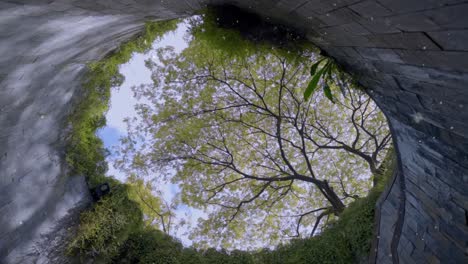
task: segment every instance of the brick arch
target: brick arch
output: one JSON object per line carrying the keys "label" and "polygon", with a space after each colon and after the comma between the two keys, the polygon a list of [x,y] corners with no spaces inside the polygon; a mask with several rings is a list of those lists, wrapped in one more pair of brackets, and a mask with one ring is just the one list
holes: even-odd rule
{"label": "brick arch", "polygon": [[0,258],[9,263],[35,261],[44,256],[35,251],[32,243],[41,242],[41,235],[55,228],[55,222],[86,199],[84,181],[78,177],[68,177],[63,161],[63,153],[60,127],[79,94],[85,63],[93,59],[98,59],[141,30],[145,18],[164,19],[185,16],[209,3],[231,3],[258,13],[265,18],[298,28],[307,33],[308,38],[344,66],[368,91],[388,117],[396,143],[400,164],[393,183],[379,204],[377,251],[371,260],[381,263],[462,263],[467,261],[468,225],[468,23],[468,3],[463,0],[249,0],[226,1],[166,0],[161,1],[145,0],[0,0],[0,152]]}

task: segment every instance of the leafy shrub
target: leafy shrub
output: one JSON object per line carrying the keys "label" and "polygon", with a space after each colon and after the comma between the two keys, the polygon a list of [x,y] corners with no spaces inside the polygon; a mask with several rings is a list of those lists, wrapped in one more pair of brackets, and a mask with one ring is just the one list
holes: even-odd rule
{"label": "leafy shrub", "polygon": [[69,118],[71,129],[66,151],[66,159],[74,174],[85,175],[89,186],[93,187],[104,182],[110,182],[112,189],[111,194],[95,204],[91,210],[82,213],[80,225],[77,234],[68,246],[68,254],[97,258],[102,262],[107,262],[118,253],[122,244],[130,234],[143,227],[142,214],[137,203],[129,198],[129,186],[105,176],[107,169],[107,164],[105,160],[107,153],[102,141],[96,134],[96,130],[106,125],[105,114],[108,108],[111,88],[123,83],[123,77],[119,72],[119,66],[129,60],[134,52],[144,52],[149,50],[155,39],[162,37],[165,32],[176,30],[178,20],[154,22],[146,23],[144,33],[132,40],[122,45],[119,49],[109,56],[98,62],[91,63],[88,67],[87,79],[82,89],[83,96]]}
{"label": "leafy shrub", "polygon": [[129,235],[142,226],[142,214],[136,203],[128,198],[128,187],[125,185],[120,185],[112,191],[112,193],[96,203],[92,209],[81,214],[80,225],[77,234],[71,242],[68,248],[70,254],[74,255],[78,254],[85,257],[98,257],[101,261],[106,262],[119,253],[120,248],[124,241],[126,241]]}
{"label": "leafy shrub", "polygon": [[146,263],[165,264],[169,264],[184,263],[179,261],[183,247],[182,245],[171,237],[166,235],[159,230],[149,229],[144,229],[130,235],[128,239],[122,247],[119,255],[114,259],[113,263],[130,264]]}
{"label": "leafy shrub", "polygon": [[368,196],[357,200],[349,205],[343,212],[338,219],[324,228],[321,234],[308,239],[298,239],[287,245],[278,247],[275,251],[266,251],[260,252],[258,256],[260,260],[258,263],[270,263],[274,264],[287,263],[296,264],[300,263],[335,264],[361,263],[362,260],[367,258],[370,251],[372,236],[374,228],[375,205],[391,176],[396,165],[396,159],[393,150],[389,150],[383,165],[381,179],[375,187],[370,192]]}
{"label": "leafy shrub", "polygon": [[[339,219],[325,227],[322,233],[312,238],[292,240],[291,244],[280,246],[274,250],[263,250],[259,252],[251,252],[235,251],[230,253],[213,249],[198,251],[192,248],[184,248],[179,241],[159,231],[144,225],[141,216],[141,212],[138,204],[128,198],[128,186],[123,185],[120,189],[96,204],[93,210],[83,213],[80,228],[78,235],[70,246],[70,250],[98,258],[102,263],[124,263],[211,264],[267,264],[329,263],[338,264],[359,263],[369,255],[374,223],[375,204],[385,186],[386,181],[380,181],[378,185],[373,188],[368,196],[357,200],[344,210]],[[384,166],[382,179],[390,180],[395,164],[395,159],[392,151],[388,153]]]}

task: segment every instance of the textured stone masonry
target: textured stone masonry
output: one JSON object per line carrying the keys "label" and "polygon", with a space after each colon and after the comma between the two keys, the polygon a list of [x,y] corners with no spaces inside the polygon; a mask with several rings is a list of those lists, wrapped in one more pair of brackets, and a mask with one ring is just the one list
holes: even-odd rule
{"label": "textured stone masonry", "polygon": [[[394,182],[379,204],[379,223],[375,241],[377,251],[370,261],[376,263],[468,263],[468,0],[233,0],[229,2],[258,13],[266,19],[296,27],[305,33],[309,39],[333,57],[360,81],[388,117],[396,145],[400,163]],[[48,260],[41,250],[41,235],[53,229],[54,223],[86,197],[84,182],[73,184],[73,188],[65,183],[71,180],[63,163],[62,128],[74,100],[79,97],[85,62],[100,58],[141,30],[145,19],[163,19],[186,16],[208,3],[221,3],[229,1],[161,0],[0,0],[0,255],[1,263],[31,263]]]}

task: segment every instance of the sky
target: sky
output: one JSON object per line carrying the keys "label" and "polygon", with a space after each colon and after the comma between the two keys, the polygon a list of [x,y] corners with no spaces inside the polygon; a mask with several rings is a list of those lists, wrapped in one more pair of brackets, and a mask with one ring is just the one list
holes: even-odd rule
{"label": "sky", "polygon": [[[98,131],[98,136],[103,140],[105,147],[111,151],[114,147],[119,145],[119,138],[126,135],[127,131],[126,125],[123,119],[129,117],[131,118],[137,116],[134,107],[139,101],[133,95],[130,87],[145,84],[152,84],[151,71],[145,65],[145,60],[152,58],[155,62],[157,59],[154,50],[160,47],[169,46],[173,46],[176,52],[180,52],[189,45],[183,38],[188,26],[184,23],[180,23],[176,31],[168,33],[159,41],[153,42],[153,48],[147,54],[134,53],[130,61],[120,66],[120,73],[125,76],[125,80],[120,87],[113,88],[110,100],[110,108],[106,115],[107,122],[107,126]],[[189,218],[189,222],[196,224],[198,218],[207,215],[201,211],[181,204],[175,212],[177,218]],[[163,194],[163,198],[168,202],[172,200],[176,194],[180,191],[177,185],[171,184],[167,184],[160,188]],[[192,244],[187,234],[190,225],[175,231],[172,235],[180,239],[185,246],[189,246]],[[121,181],[126,181],[126,175],[113,167],[112,161],[108,159],[109,167],[108,175],[111,175]]]}

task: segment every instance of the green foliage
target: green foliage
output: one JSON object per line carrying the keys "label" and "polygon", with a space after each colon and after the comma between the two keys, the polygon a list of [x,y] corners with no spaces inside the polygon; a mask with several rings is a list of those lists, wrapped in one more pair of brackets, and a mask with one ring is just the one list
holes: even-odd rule
{"label": "green foliage", "polygon": [[[288,39],[286,43],[277,43],[274,41],[265,40],[263,39],[254,41],[245,37],[235,28],[220,27],[218,16],[223,15],[217,13],[216,9],[208,8],[201,11],[202,19],[198,18],[195,18],[190,21],[190,32],[194,39],[200,42],[209,43],[210,49],[221,51],[225,56],[232,57],[244,58],[262,49],[271,49],[273,48],[284,57],[288,57],[290,59],[294,59],[297,57],[297,53],[300,53],[304,50],[318,50],[315,46],[301,38]],[[250,32],[250,34],[255,34],[254,32]],[[275,25],[267,25],[272,27]]]}
{"label": "green foliage", "polygon": [[113,263],[131,264],[144,263],[164,264],[183,263],[178,260],[181,258],[183,246],[179,242],[158,230],[150,229],[143,229],[136,232],[131,235],[122,247],[120,253],[113,261]]}
{"label": "green foliage", "polygon": [[191,34],[194,38],[211,44],[211,48],[215,50],[222,50],[226,54],[233,56],[246,56],[249,50],[254,49],[255,45],[249,41],[245,40],[236,30],[221,28],[217,25],[216,20],[217,20],[216,15],[213,11],[208,9],[203,11],[203,20],[197,19],[191,20]]}
{"label": "green foliage", "polygon": [[256,263],[254,254],[248,252],[238,251],[228,252],[211,248],[204,251],[198,251],[192,248],[184,248],[181,243],[160,231],[146,228],[132,234],[121,248],[120,254],[113,258],[112,263],[127,264],[151,263],[158,264],[252,264]]}
{"label": "green foliage", "polygon": [[319,60],[311,66],[310,73],[311,76],[314,76],[316,74],[318,67],[325,59],[321,59]]}
{"label": "green foliage", "polygon": [[[323,91],[326,97],[333,103],[335,103],[335,101],[331,91],[330,86],[327,82],[332,81],[333,79],[333,73],[337,71],[337,67],[336,63],[329,58],[325,58],[318,61],[311,66],[310,75],[311,73],[312,78],[304,92],[304,97],[307,101],[316,90],[318,86],[320,80],[323,80]],[[319,69],[319,66],[324,63],[325,63],[322,68]]]}
{"label": "green foliage", "polygon": [[[364,93],[351,90],[334,105],[320,93],[308,102],[304,101],[302,95],[309,71],[307,64],[315,54],[311,51],[291,52],[292,60],[276,49],[266,46],[261,48],[251,43],[245,44],[248,56],[232,57],[224,51],[221,36],[226,30],[218,28],[208,15],[204,21],[195,20],[195,33],[186,49],[177,55],[170,47],[157,49],[158,62],[148,60],[146,64],[151,69],[154,85],[133,87],[134,95],[147,101],[136,106],[139,117],[129,121],[128,136],[121,143],[116,164],[122,170],[142,176],[174,170],[174,176],[154,178],[153,184],[171,180],[181,188],[181,202],[200,209],[209,208],[210,215],[189,232],[197,248],[218,247],[229,249],[265,244],[273,246],[288,236],[307,235],[307,228],[313,226],[318,214],[309,214],[299,222],[300,215],[314,209],[325,208],[328,204],[320,191],[307,179],[327,180],[338,194],[342,190],[354,196],[365,196],[370,186],[369,173],[363,172],[368,166],[362,158],[343,150],[355,148],[356,152],[372,153],[381,148],[373,145],[373,139],[366,140],[369,132],[379,138],[375,142],[382,142],[383,132],[387,131],[384,117]],[[316,65],[312,71],[329,74],[334,65],[329,59],[322,59],[322,65]],[[231,41],[242,50],[242,35]],[[331,87],[326,86],[324,92],[332,102]],[[149,144],[134,144],[138,139],[146,138]],[[346,200],[340,210],[353,199],[346,194]],[[357,124],[366,127],[368,133],[362,132]],[[298,180],[297,174],[306,175]],[[289,180],[278,179],[287,175]],[[321,73],[314,79],[318,83]],[[380,163],[382,154],[375,160]],[[346,142],[346,147],[339,142]]]}
{"label": "green foliage", "polygon": [[123,76],[119,74],[119,65],[128,62],[134,52],[145,52],[149,50],[154,40],[161,37],[165,33],[176,29],[178,20],[170,20],[172,21],[152,22],[146,22],[144,33],[132,40],[122,45],[119,49],[109,56],[98,62],[91,63],[88,68],[87,80],[84,85],[82,91],[83,96],[71,115],[69,119],[71,127],[71,132],[67,148],[66,159],[74,174],[86,175],[90,186],[94,186],[107,180],[104,175],[107,169],[107,165],[105,161],[106,151],[103,146],[103,142],[96,136],[96,131],[105,125],[106,121],[104,115],[108,108],[111,87],[117,86],[123,82]]}
{"label": "green foliage", "polygon": [[338,86],[344,96],[346,96],[346,91],[343,86],[343,83],[346,82],[350,84],[354,89],[362,89],[352,77],[342,71],[342,69],[336,63],[333,59],[329,58],[322,58],[313,64],[310,69],[310,75],[312,78],[309,82],[304,92],[304,99],[307,101],[316,91],[321,79],[322,81],[324,94],[332,103],[336,103],[336,99],[334,95],[333,97],[331,86]]}
{"label": "green foliage", "polygon": [[84,85],[82,91],[83,95],[78,104],[69,118],[71,129],[66,152],[66,159],[74,174],[86,175],[89,187],[93,187],[104,182],[109,182],[112,188],[111,194],[95,204],[91,210],[82,213],[80,225],[77,234],[68,246],[68,252],[73,255],[90,256],[96,257],[105,263],[118,253],[121,245],[129,235],[143,226],[142,212],[137,201],[131,199],[129,192],[131,186],[122,184],[111,178],[106,177],[107,165],[105,159],[107,152],[104,147],[102,140],[97,137],[96,131],[105,125],[105,112],[107,111],[111,88],[120,85],[123,81],[123,76],[119,74],[119,65],[127,62],[131,57],[133,52],[147,52],[156,38],[160,38],[165,33],[176,29],[177,20],[158,22],[146,22],[144,33],[132,40],[122,45],[119,49],[109,56],[98,62],[91,63],[88,68],[87,80]]}
{"label": "green foliage", "polygon": [[321,264],[358,263],[368,256],[370,248],[374,223],[374,208],[377,200],[391,176],[395,165],[395,158],[393,152],[389,151],[384,164],[382,179],[371,191],[368,197],[356,200],[340,215],[339,219],[331,223],[323,229],[322,233],[312,238],[294,240],[289,244],[280,246],[274,250],[263,250],[259,252],[247,252],[239,251],[227,252],[222,250],[208,249],[204,251],[198,251],[192,248],[185,248],[175,239],[157,230],[143,226],[139,206],[128,198],[128,188],[122,188],[105,198],[96,205],[93,210],[83,214],[79,233],[70,247],[70,251],[83,251],[89,255],[95,252],[99,256],[98,260],[102,263],[114,263],[209,264],[282,264],[314,263]]}
{"label": "green foliage", "polygon": [[328,84],[325,84],[323,88],[324,93],[327,98],[333,103],[335,103],[330,87]]}
{"label": "green foliage", "polygon": [[170,233],[172,226],[172,219],[174,216],[171,210],[176,208],[173,208],[159,196],[153,193],[153,187],[150,183],[146,182],[142,179],[135,176],[136,175],[132,175],[127,179],[127,183],[129,186],[129,198],[137,203],[142,212],[145,216],[145,221],[144,219],[145,226],[152,227],[156,227],[159,225],[165,233]]}
{"label": "green foliage", "polygon": [[319,81],[326,73],[329,66],[330,65],[328,61],[326,62],[325,66],[316,72],[317,68],[319,65],[323,60],[321,60],[315,64],[311,67],[311,73],[313,73],[312,78],[307,87],[307,88],[304,93],[305,100],[308,100],[310,97],[315,91],[318,85]]}
{"label": "green foliage", "polygon": [[91,257],[97,257],[101,262],[106,262],[119,253],[120,246],[126,241],[129,235],[142,226],[142,214],[137,203],[129,199],[128,194],[128,186],[124,185],[120,185],[112,190],[111,194],[105,197],[93,206],[91,210],[83,212],[80,219],[80,225],[76,235],[68,246],[68,250],[71,255],[77,255]]}
{"label": "green foliage", "polygon": [[269,263],[274,264],[287,263],[296,264],[300,263],[335,264],[361,263],[362,260],[367,258],[369,253],[371,244],[374,222],[375,207],[377,200],[391,177],[396,164],[396,159],[393,151],[389,150],[383,165],[383,170],[379,184],[372,189],[367,197],[356,200],[347,207],[340,216],[339,219],[329,224],[320,235],[307,239],[296,240],[286,246],[282,246],[273,251],[265,251],[259,253],[260,263]]}
{"label": "green foliage", "polygon": [[[143,189],[144,197],[148,197],[148,191],[142,183],[136,181],[131,184],[121,184],[104,176],[106,169],[105,154],[102,141],[95,135],[96,130],[105,125],[104,114],[107,110],[111,87],[117,85],[123,81],[122,77],[118,72],[119,65],[129,60],[133,52],[144,52],[150,47],[156,37],[160,37],[166,31],[175,29],[176,21],[147,23],[145,34],[124,45],[110,57],[89,66],[89,77],[84,88],[84,96],[71,117],[72,132],[69,146],[67,150],[67,160],[75,173],[87,175],[90,186],[94,186],[105,181],[110,181],[113,188],[111,194],[95,204],[91,210],[83,213],[78,233],[69,246],[69,253],[96,258],[98,263],[211,263],[236,264],[271,263],[350,263],[357,262],[368,254],[373,225],[375,202],[383,188],[385,181],[380,181],[367,197],[355,201],[341,214],[339,219],[323,229],[321,234],[313,238],[296,240],[273,251],[266,250],[255,253],[236,251],[230,253],[211,249],[201,252],[191,248],[184,248],[179,242],[144,223],[142,213],[149,214],[149,210],[143,206],[133,188]],[[244,40],[235,32],[226,33],[224,28],[221,39],[215,23],[204,23],[205,29],[193,32],[207,39],[224,50],[238,55],[249,50],[252,46],[248,41]],[[330,73],[329,69],[318,69],[318,65],[310,72],[323,74]],[[160,200],[150,202],[156,207],[160,206]],[[326,96],[331,100],[331,91],[324,91]],[[390,175],[392,166],[387,166],[386,174]],[[186,124],[195,128],[195,124]]]}

